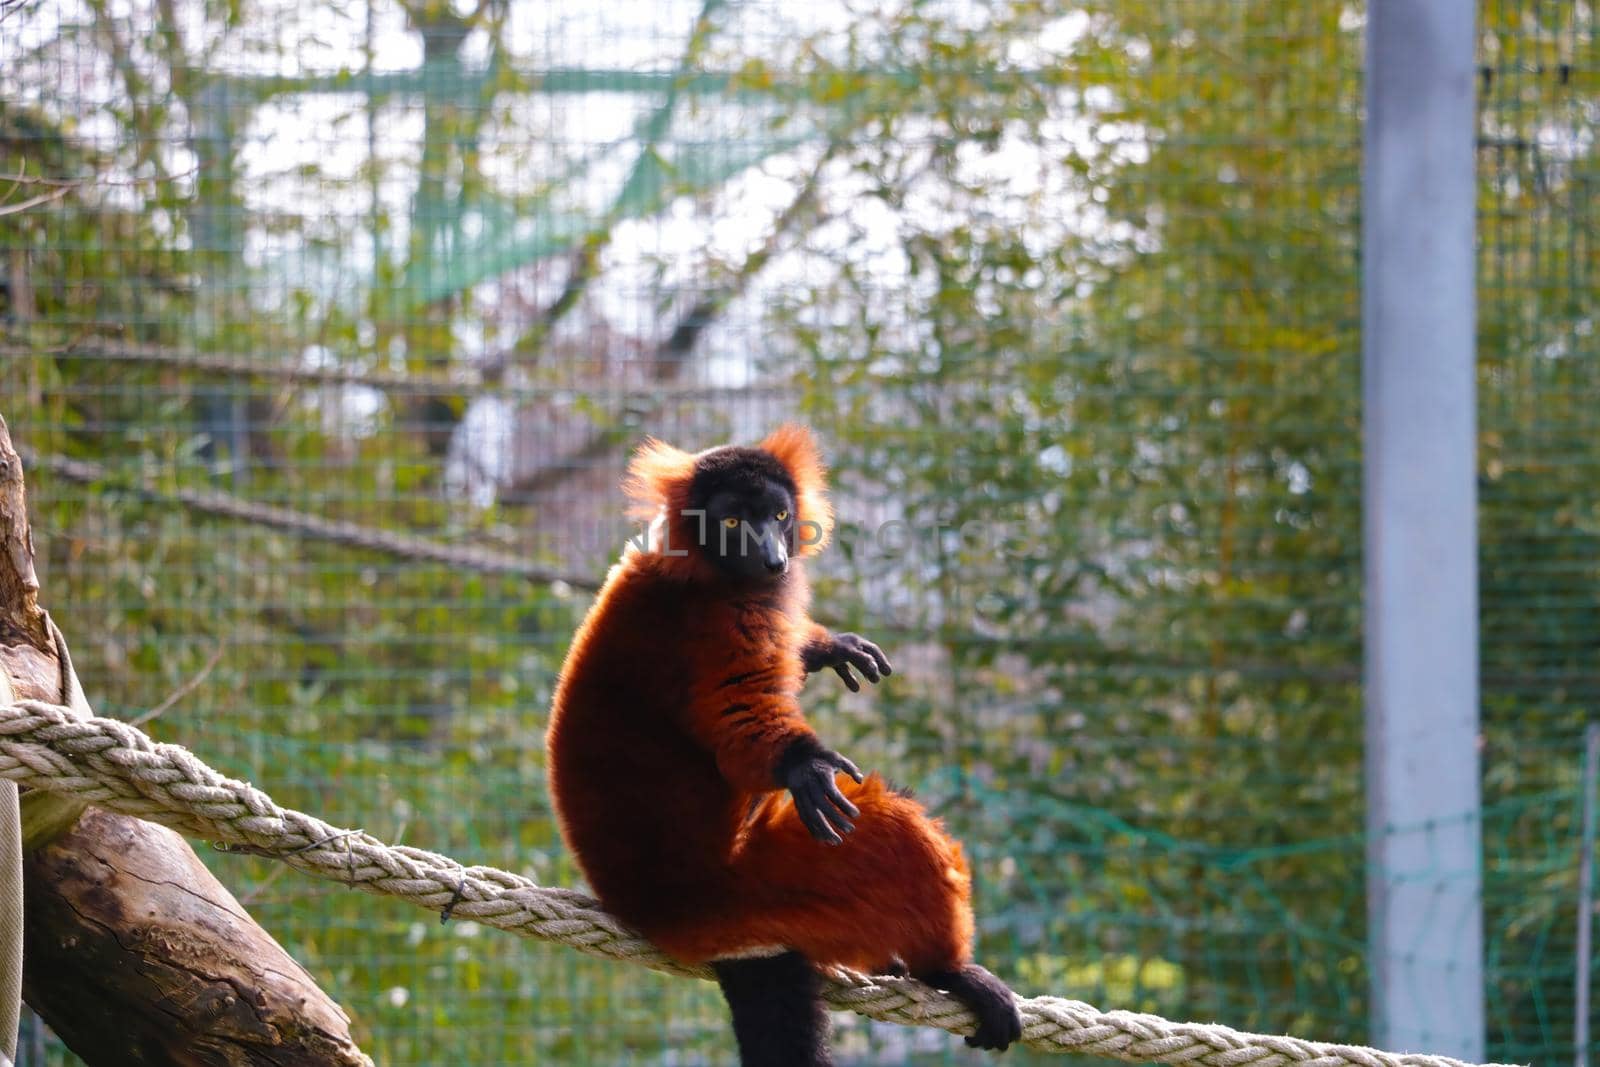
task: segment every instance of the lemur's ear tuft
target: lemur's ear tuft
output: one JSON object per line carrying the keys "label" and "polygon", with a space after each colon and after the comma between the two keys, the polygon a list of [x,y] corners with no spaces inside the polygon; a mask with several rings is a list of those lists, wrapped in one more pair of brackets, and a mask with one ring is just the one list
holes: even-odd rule
{"label": "lemur's ear tuft", "polygon": [[630,460],[622,486],[631,503],[630,514],[645,520],[653,519],[663,507],[674,514],[686,507],[690,483],[695,470],[695,456],[653,438],[647,438],[637,449]]}
{"label": "lemur's ear tuft", "polygon": [[776,458],[788,473],[796,488],[796,512],[800,544],[799,555],[809,555],[818,552],[825,545],[833,529],[833,512],[826,495],[826,468],[813,435],[807,427],[793,422],[779,426],[756,447]]}

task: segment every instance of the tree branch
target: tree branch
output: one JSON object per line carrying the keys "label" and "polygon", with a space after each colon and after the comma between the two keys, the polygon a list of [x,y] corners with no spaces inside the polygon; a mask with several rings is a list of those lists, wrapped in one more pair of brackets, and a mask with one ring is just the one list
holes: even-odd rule
{"label": "tree branch", "polygon": [[[508,575],[542,583],[563,583],[576,590],[595,591],[600,585],[592,576],[562,573],[512,554],[480,547],[453,545],[418,536],[354,523],[244,499],[219,490],[182,487],[169,490],[157,486],[153,479],[140,478],[127,488],[144,498],[208,514],[277,529],[292,534],[412,560],[427,560],[479,573]],[[30,457],[30,461],[60,477],[82,484],[116,483],[116,479],[107,469],[95,463],[53,455]]]}
{"label": "tree branch", "polygon": [[[572,392],[573,384],[520,386],[500,382],[501,368],[487,368],[479,379],[454,379],[409,373],[366,370],[343,366],[317,367],[300,364],[291,356],[275,353],[268,357],[213,354],[166,346],[93,337],[78,337],[45,349],[28,343],[0,344],[0,361],[45,356],[58,359],[168,367],[188,373],[229,378],[254,379],[307,387],[360,386],[391,394],[425,394],[473,397],[490,396],[514,400],[533,400]],[[625,390],[616,394],[632,402],[665,395],[674,399],[710,399],[751,393],[751,386],[681,386],[665,383],[647,388]]]}
{"label": "tree branch", "polygon": [[842,142],[834,139],[823,152],[793,200],[776,219],[765,241],[725,282],[698,300],[654,351],[652,375],[658,384],[634,420],[597,429],[575,452],[510,484],[502,491],[502,499],[509,504],[523,504],[574,476],[637,435],[640,422],[645,422],[664,406],[661,389],[678,378],[702,335],[770,262],[785,238],[813,206],[823,172],[842,147]]}

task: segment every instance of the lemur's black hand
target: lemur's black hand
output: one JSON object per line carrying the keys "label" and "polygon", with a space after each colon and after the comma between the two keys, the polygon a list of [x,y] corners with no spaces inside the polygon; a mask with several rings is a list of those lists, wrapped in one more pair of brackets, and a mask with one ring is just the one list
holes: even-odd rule
{"label": "lemur's black hand", "polygon": [[830,634],[830,642],[808,646],[802,654],[803,664],[808,674],[830,666],[840,677],[852,692],[859,692],[861,687],[849,668],[854,667],[869,681],[876,684],[884,677],[894,672],[882,649],[873,642],[854,633]]}
{"label": "lemur's black hand", "polygon": [[849,759],[824,747],[812,737],[804,737],[790,744],[778,761],[774,776],[779,784],[790,792],[800,818],[813,837],[824,844],[837,845],[843,842],[842,834],[854,832],[853,818],[859,815],[859,809],[839,791],[835,778],[839,771],[848,774],[858,783],[863,781],[863,774]]}

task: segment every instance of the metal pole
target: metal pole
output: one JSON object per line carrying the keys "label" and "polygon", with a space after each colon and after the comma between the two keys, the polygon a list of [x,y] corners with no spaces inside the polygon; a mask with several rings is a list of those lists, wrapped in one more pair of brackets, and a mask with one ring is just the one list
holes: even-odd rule
{"label": "metal pole", "polygon": [[1368,905],[1373,1042],[1385,1048],[1435,1052],[1481,1062],[1485,1044],[1478,713],[1475,446],[1474,147],[1474,5],[1460,0],[1372,0],[1368,5],[1363,194],[1364,555]]}
{"label": "metal pole", "polygon": [[1600,773],[1600,722],[1587,725],[1583,782],[1583,833],[1580,850],[1579,883],[1577,907],[1577,929],[1574,1022],[1575,1067],[1587,1067],[1588,1059],[1593,900],[1593,869],[1596,834],[1596,786]]}

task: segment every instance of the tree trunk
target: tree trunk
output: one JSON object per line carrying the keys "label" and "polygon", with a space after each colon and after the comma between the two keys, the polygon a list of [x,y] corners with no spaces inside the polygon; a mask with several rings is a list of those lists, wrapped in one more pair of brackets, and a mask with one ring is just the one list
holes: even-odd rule
{"label": "tree trunk", "polygon": [[[74,1052],[92,1066],[165,1063],[196,1067],[252,1065],[371,1066],[349,1035],[349,1017],[213,877],[182,838],[166,828],[39,793],[22,796],[24,892],[24,998]],[[0,418],[0,691],[70,706],[90,714],[60,633],[39,606],[19,459]]]}

